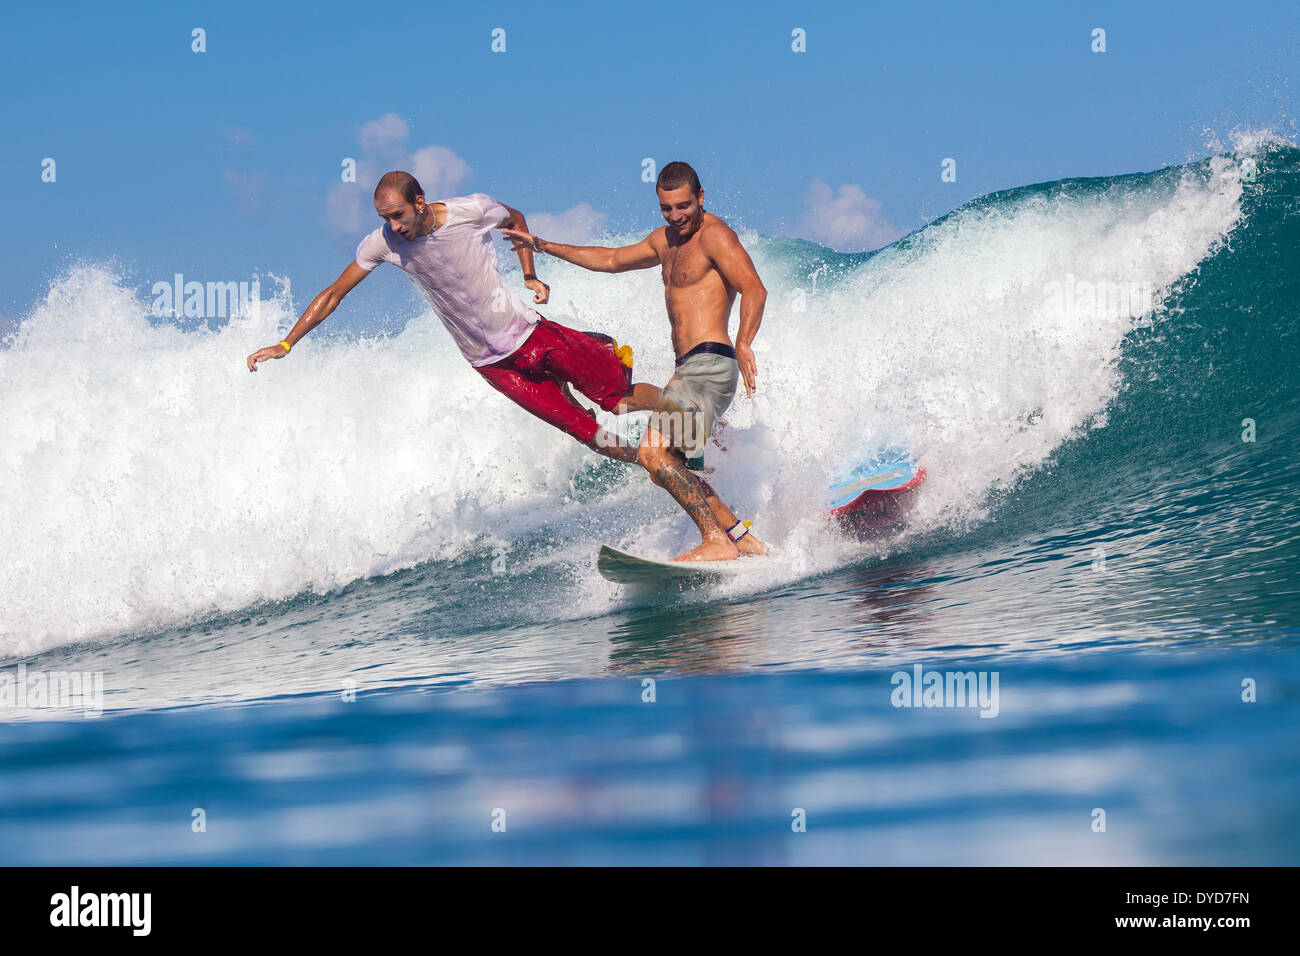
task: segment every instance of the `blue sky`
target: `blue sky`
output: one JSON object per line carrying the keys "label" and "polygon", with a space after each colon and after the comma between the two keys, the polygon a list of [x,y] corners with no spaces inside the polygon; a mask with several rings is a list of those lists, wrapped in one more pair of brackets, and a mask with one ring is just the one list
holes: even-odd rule
{"label": "blue sky", "polygon": [[[1027,183],[1152,169],[1207,154],[1207,131],[1224,139],[1233,127],[1271,127],[1294,137],[1297,96],[1289,75],[1300,49],[1300,5],[1194,3],[997,4],[713,3],[687,6],[596,3],[421,3],[380,18],[366,5],[246,3],[9,5],[0,19],[0,76],[5,137],[0,152],[0,206],[4,211],[0,332],[25,313],[73,261],[114,261],[142,291],[178,272],[201,281],[239,281],[267,271],[291,277],[299,309],[344,268],[362,234],[378,223],[368,205],[372,182],[341,183],[344,157],[381,172],[391,163],[421,164],[450,193],[486,191],[575,242],[602,230],[647,231],[659,224],[652,186],[641,181],[642,160],[686,159],[699,169],[712,211],[764,234],[809,237],[842,248],[868,248],[915,228],[980,194]],[[340,312],[388,312],[400,321],[424,306],[396,269],[384,281],[364,283]],[[206,53],[191,52],[193,28],[206,30]],[[941,162],[956,159],[956,182],[941,182]],[[56,182],[40,181],[44,158],[56,160]],[[793,29],[806,30],[806,53],[791,51]],[[1106,30],[1106,53],[1090,50],[1096,27]],[[491,51],[493,29],[505,29],[505,53]]]}

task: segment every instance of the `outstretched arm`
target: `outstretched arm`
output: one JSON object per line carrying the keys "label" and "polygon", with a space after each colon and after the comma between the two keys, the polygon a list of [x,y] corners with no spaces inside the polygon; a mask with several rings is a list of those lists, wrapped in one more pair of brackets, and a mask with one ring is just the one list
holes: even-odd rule
{"label": "outstretched arm", "polygon": [[282,343],[259,350],[247,357],[247,365],[250,371],[257,371],[256,364],[267,359],[284,357],[292,346],[330,315],[342,300],[369,272],[353,260],[336,281],[315,297]]}
{"label": "outstretched arm", "polygon": [[[517,253],[524,278],[524,285],[534,292],[534,304],[545,304],[549,298],[549,287],[536,277],[532,246],[518,242],[513,248]],[[509,218],[503,221],[498,228],[527,233],[528,227],[523,213],[514,208],[502,203],[510,214]]]}
{"label": "outstretched arm", "polygon": [[660,262],[659,255],[648,236],[638,243],[626,247],[575,246],[547,241],[538,236],[522,230],[508,228],[503,230],[503,238],[516,243],[514,249],[526,248],[549,254],[593,271],[613,273],[649,268]]}
{"label": "outstretched arm", "polygon": [[715,224],[701,234],[702,247],[729,286],[738,290],[742,296],[740,322],[736,337],[737,361],[749,396],[753,396],[756,386],[756,364],[751,345],[761,323],[767,292],[747,252],[732,229],[724,224]]}

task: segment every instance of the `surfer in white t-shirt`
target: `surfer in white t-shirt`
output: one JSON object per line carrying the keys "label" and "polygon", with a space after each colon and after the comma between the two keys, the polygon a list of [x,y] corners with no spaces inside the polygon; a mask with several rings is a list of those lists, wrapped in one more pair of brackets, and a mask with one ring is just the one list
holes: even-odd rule
{"label": "surfer in white t-shirt", "polygon": [[[631,349],[603,336],[575,331],[543,317],[506,288],[499,271],[490,231],[500,228],[528,229],[523,213],[480,193],[428,203],[417,180],[407,172],[395,171],[384,174],[375,190],[374,207],[385,223],[360,241],[355,259],[332,285],[318,294],[283,341],[247,356],[248,370],[256,372],[258,362],[285,357],[294,345],[332,313],[346,295],[380,263],[389,262],[405,270],[439,316],[465,358],[493,386],[521,406],[601,454],[627,462],[637,462],[637,449],[598,426],[593,413],[579,405],[567,391],[568,384],[608,412],[620,413],[651,409],[660,401],[660,390],[651,385],[631,383]],[[545,304],[550,290],[534,273],[532,250],[520,248],[519,260],[535,304]]]}

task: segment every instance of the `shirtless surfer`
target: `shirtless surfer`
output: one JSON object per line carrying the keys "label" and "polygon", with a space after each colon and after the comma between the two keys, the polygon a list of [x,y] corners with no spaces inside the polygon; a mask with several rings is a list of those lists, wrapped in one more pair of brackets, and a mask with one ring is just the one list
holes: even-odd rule
{"label": "shirtless surfer", "polygon": [[[751,344],[759,328],[767,293],[748,255],[730,226],[702,207],[704,193],[695,171],[685,162],[671,162],[661,170],[656,184],[661,213],[667,223],[636,244],[617,248],[566,245],[549,241],[516,226],[501,230],[518,251],[542,251],[593,271],[614,273],[661,266],[677,368],[658,401],[638,451],[638,459],[655,483],[666,489],[697,525],[703,542],[675,560],[727,560],[743,554],[767,554],[767,549],[719,498],[711,486],[689,469],[698,468],[704,445],[717,420],[733,400],[738,377],[743,376],[748,396],[755,392],[756,363]],[[737,292],[742,296],[740,321],[734,348],[729,337],[727,323]],[[648,389],[636,396],[644,402],[653,398]]]}
{"label": "shirtless surfer", "polygon": [[[603,455],[630,463],[638,460],[638,450],[598,426],[593,413],[577,404],[567,392],[568,383],[608,412],[626,412],[650,409],[660,396],[655,386],[631,384],[631,352],[548,320],[513,295],[502,282],[490,236],[492,228],[528,229],[523,213],[480,193],[428,203],[417,180],[407,172],[393,170],[379,179],[373,204],[384,224],[361,240],[354,260],[333,284],[318,294],[283,341],[247,356],[247,367],[255,372],[260,361],[283,358],[297,342],[333,312],[346,295],[381,262],[390,262],[406,271],[446,326],[465,358],[492,386],[529,411]],[[535,304],[545,304],[550,289],[535,276],[531,249],[519,249],[519,261]]]}

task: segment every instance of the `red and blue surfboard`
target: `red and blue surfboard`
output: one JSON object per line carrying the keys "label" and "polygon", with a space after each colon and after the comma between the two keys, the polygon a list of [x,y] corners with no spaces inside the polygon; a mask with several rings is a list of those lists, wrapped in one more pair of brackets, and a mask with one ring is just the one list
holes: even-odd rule
{"label": "red and blue surfboard", "polygon": [[830,516],[845,532],[858,537],[873,537],[897,529],[915,503],[918,493],[926,478],[926,472],[904,455],[861,464],[842,477],[833,482],[829,495]]}

